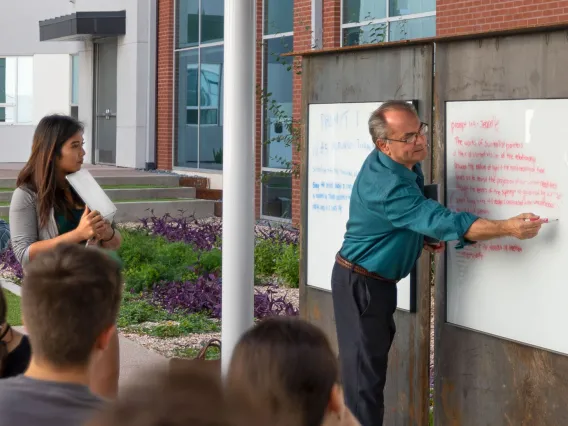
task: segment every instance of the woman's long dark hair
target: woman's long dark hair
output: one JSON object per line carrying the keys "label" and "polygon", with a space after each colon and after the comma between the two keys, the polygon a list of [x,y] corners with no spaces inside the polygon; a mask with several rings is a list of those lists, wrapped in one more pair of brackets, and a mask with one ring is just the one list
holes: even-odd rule
{"label": "woman's long dark hair", "polygon": [[[40,227],[44,227],[48,223],[50,214],[52,208],[57,208],[68,214],[74,206],[69,203],[64,193],[64,189],[59,186],[57,181],[56,158],[60,156],[64,143],[77,133],[84,130],[83,125],[72,117],[63,115],[50,115],[43,118],[37,126],[34,135],[31,156],[19,175],[17,181],[17,187],[24,185],[37,194],[40,223]],[[74,191],[71,191],[74,203],[80,205],[84,204]]]}

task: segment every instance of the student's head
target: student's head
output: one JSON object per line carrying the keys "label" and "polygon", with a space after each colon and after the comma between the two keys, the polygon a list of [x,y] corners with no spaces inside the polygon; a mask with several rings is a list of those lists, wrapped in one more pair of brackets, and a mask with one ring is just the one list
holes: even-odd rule
{"label": "student's head", "polygon": [[394,100],[383,103],[376,111],[375,109],[368,121],[369,131],[376,147],[395,161],[409,168],[422,161],[426,158],[428,151],[427,134],[427,126],[421,123],[414,106],[406,101]]}
{"label": "student's head", "polygon": [[273,421],[265,409],[254,404],[244,391],[234,392],[223,388],[219,374],[212,369],[202,368],[201,363],[188,362],[186,363],[172,364],[171,368],[165,371],[152,371],[144,375],[144,380],[124,390],[120,398],[94,419],[86,426],[266,426],[289,425],[298,424],[280,419]]}
{"label": "student's head", "polygon": [[338,385],[339,379],[338,363],[327,338],[319,328],[300,319],[283,317],[276,317],[264,320],[244,334],[236,346],[230,364],[228,378],[230,386],[238,386],[255,395],[255,399],[270,409],[275,417],[294,411],[299,413],[301,421],[295,424],[302,426],[320,426],[327,416],[341,416],[344,410],[343,396]]}
{"label": "student's head", "polygon": [[115,324],[121,298],[122,282],[119,264],[103,251],[75,244],[73,245],[61,245],[49,252],[41,253],[28,264],[24,272],[21,301],[23,321],[28,331],[34,359],[38,365],[44,363],[57,368],[80,368],[87,367],[92,355],[106,348],[115,330]]}
{"label": "student's head", "polygon": [[56,189],[66,174],[72,173],[81,169],[85,152],[83,148],[83,125],[72,117],[63,115],[51,115],[43,118],[36,127],[33,139],[31,155],[27,163],[19,174],[17,186],[26,184],[34,190],[38,195],[39,210],[42,226],[46,224],[50,209],[56,204]]}

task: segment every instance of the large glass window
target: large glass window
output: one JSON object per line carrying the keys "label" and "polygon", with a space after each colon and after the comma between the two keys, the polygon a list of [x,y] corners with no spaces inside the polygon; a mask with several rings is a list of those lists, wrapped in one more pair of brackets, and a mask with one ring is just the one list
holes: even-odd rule
{"label": "large glass window", "polygon": [[264,34],[268,35],[285,33],[293,31],[293,15],[294,11],[293,6],[293,0],[264,0]]}
{"label": "large glass window", "polygon": [[223,162],[223,68],[224,50],[223,46],[224,0],[177,0],[177,34],[175,95],[176,99],[176,125],[174,163],[175,167],[221,170]]}
{"label": "large glass window", "polygon": [[436,4],[435,0],[342,0],[342,12],[343,16],[342,27],[342,45],[347,46],[351,45],[368,44],[390,41],[394,41],[435,36],[435,14]]}
{"label": "large glass window", "polygon": [[291,172],[293,147],[294,143],[292,132],[293,66],[292,57],[283,57],[282,54],[293,51],[293,0],[264,0],[263,69],[263,139],[262,162],[261,199],[261,216],[272,219],[291,220],[292,186],[292,176]]}
{"label": "large glass window", "polygon": [[2,57],[0,60],[0,124],[31,124],[33,119],[33,57]]}

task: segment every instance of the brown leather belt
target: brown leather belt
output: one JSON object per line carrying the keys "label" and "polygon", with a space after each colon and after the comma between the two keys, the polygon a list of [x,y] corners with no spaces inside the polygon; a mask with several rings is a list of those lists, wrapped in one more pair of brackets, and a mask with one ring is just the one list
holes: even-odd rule
{"label": "brown leather belt", "polygon": [[354,264],[350,262],[345,259],[337,252],[336,258],[336,262],[341,266],[345,268],[349,269],[358,274],[371,278],[378,280],[396,284],[399,281],[385,278],[375,273],[371,272],[360,266]]}

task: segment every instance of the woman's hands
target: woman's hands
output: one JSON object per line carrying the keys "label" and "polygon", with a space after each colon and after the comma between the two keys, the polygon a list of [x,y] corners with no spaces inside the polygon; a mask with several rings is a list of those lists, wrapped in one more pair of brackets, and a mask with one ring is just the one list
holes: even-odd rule
{"label": "woman's hands", "polygon": [[81,241],[86,240],[93,238],[100,239],[98,235],[105,230],[105,223],[102,217],[98,211],[92,211],[86,206],[83,214],[77,227],[74,232],[80,237]]}

